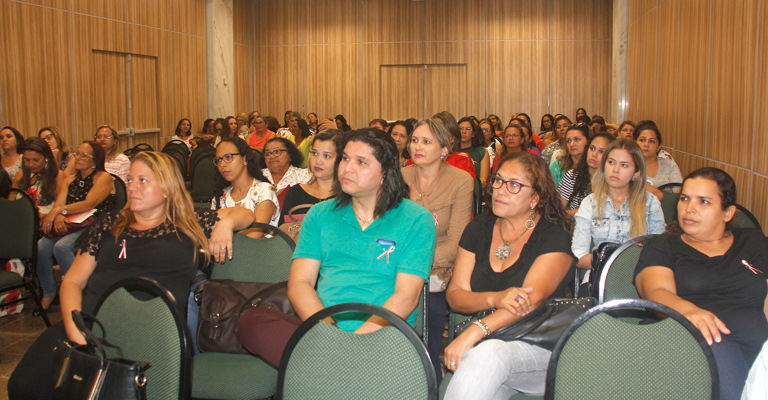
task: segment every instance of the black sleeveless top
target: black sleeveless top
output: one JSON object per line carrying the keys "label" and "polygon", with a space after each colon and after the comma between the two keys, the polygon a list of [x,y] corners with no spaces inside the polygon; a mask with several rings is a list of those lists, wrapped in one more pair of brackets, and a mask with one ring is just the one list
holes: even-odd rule
{"label": "black sleeveless top", "polygon": [[[77,172],[73,181],[69,184],[66,202],[67,205],[85,200],[87,195],[93,187],[93,181],[96,174],[95,172],[83,178]],[[116,198],[115,194],[109,194],[102,202],[95,207],[96,209],[94,216],[95,217],[106,211],[112,210],[115,206]]]}

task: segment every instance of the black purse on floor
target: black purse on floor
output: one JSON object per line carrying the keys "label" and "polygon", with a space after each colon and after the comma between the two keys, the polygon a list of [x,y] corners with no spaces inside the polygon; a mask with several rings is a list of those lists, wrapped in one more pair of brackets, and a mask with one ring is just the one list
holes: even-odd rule
{"label": "black purse on floor", "polygon": [[[54,400],[86,400],[109,399],[142,400],[146,399],[145,389],[147,381],[144,373],[150,366],[149,362],[134,361],[123,358],[122,350],[105,339],[106,331],[102,323],[92,315],[73,310],[72,315],[76,326],[83,334],[86,339],[86,345],[82,345],[66,340],[60,340],[54,351],[54,374],[56,381],[53,392]],[[86,326],[83,316],[91,320],[100,327],[103,337],[99,338]],[[118,358],[107,358],[104,346],[113,347],[116,351]]]}

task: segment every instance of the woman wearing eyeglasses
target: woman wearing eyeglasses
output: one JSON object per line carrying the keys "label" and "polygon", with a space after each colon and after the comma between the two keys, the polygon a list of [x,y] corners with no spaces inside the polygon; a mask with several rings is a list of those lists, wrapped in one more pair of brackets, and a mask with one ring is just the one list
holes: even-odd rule
{"label": "woman wearing eyeglasses", "polygon": [[447,299],[452,310],[467,315],[490,309],[497,309],[468,328],[448,345],[445,351],[445,361],[448,369],[456,372],[446,391],[445,399],[507,399],[518,393],[533,395],[543,395],[550,351],[521,341],[481,340],[492,332],[524,316],[550,297],[563,297],[574,258],[570,250],[570,234],[572,218],[565,213],[556,193],[549,171],[540,158],[526,152],[517,152],[501,159],[497,173],[489,180],[492,191],[492,215],[482,214],[468,224],[460,240],[452,280],[447,291]]}
{"label": "woman wearing eyeglasses", "polygon": [[[227,137],[222,139],[216,149],[216,156],[213,161],[217,167],[216,174],[214,178],[214,190],[215,196],[212,202],[212,210],[221,209],[238,206],[251,210],[254,214],[254,222],[268,224],[276,226],[280,215],[276,190],[274,186],[267,181],[260,169],[255,154],[244,140],[238,137]],[[249,232],[248,236],[258,238],[262,237],[262,232]]]}
{"label": "woman wearing eyeglasses", "polygon": [[279,137],[275,137],[266,142],[263,154],[268,168],[261,169],[264,175],[276,188],[279,196],[286,188],[303,183],[308,183],[312,176],[308,170],[300,167],[303,161],[303,157],[301,153],[292,142],[285,138]]}
{"label": "woman wearing eyeglasses", "polygon": [[268,129],[264,118],[258,115],[252,115],[249,121],[249,133],[246,139],[250,147],[255,149],[263,154],[267,141],[277,136],[274,131]]}
{"label": "woman wearing eyeglasses", "polygon": [[[130,159],[126,156],[117,150],[118,144],[117,132],[111,127],[106,125],[98,127],[94,138],[94,142],[100,145],[103,149],[105,153],[105,172],[116,175],[125,181],[129,172],[130,166]],[[73,163],[68,163],[65,173],[70,176],[76,173],[76,169]]]}
{"label": "woman wearing eyeglasses", "polygon": [[62,138],[60,133],[56,127],[52,126],[48,126],[39,130],[38,137],[44,140],[49,145],[55,160],[57,166],[62,170],[66,169],[71,153],[67,151],[67,147],[66,143]]}
{"label": "woman wearing eyeglasses", "polygon": [[67,217],[95,210],[93,214],[94,219],[104,212],[113,209],[115,201],[113,178],[105,170],[105,153],[102,146],[92,141],[86,141],[77,148],[69,165],[76,171],[73,175],[67,177],[58,189],[55,204],[40,225],[44,234],[54,233],[59,235],[53,238],[43,237],[38,241],[37,271],[43,292],[42,306],[47,309],[53,300],[56,293],[56,285],[53,279],[53,256],[57,259],[62,275],[66,274],[75,259],[75,242],[85,229],[68,233]]}
{"label": "woman wearing eyeglasses", "polygon": [[474,163],[476,174],[479,178],[483,188],[486,184],[490,173],[490,166],[489,155],[485,148],[485,138],[479,125],[470,117],[463,117],[458,122],[461,135],[459,152],[465,152],[470,155]]}

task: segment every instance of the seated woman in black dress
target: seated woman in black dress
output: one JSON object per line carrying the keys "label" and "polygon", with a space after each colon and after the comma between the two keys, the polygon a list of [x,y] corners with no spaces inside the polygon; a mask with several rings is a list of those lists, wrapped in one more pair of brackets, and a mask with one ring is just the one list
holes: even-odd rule
{"label": "seated woman in black dress", "polygon": [[[292,208],[305,204],[315,204],[332,196],[332,191],[334,172],[334,167],[338,152],[337,146],[342,134],[341,130],[329,129],[315,135],[309,155],[308,169],[314,177],[308,182],[295,185],[289,188],[284,200],[280,218],[279,225],[292,221],[286,220]],[[293,215],[301,220],[309,209],[308,208],[296,210]]]}
{"label": "seated woman in black dress", "polygon": [[77,243],[80,251],[61,285],[61,305],[63,322],[53,325],[36,340],[22,359],[8,381],[9,399],[51,399],[54,384],[52,350],[59,339],[67,338],[82,344],[85,340],[73,324],[71,314],[74,309],[92,313],[99,298],[112,284],[126,277],[145,277],[158,281],[160,285],[172,293],[181,313],[185,308],[191,280],[197,268],[197,256],[223,261],[225,257],[232,257],[232,231],[247,228],[253,220],[253,212],[241,207],[226,208],[218,211],[194,210],[192,199],[184,187],[184,182],[173,160],[165,154],[154,152],[142,152],[134,159],[126,182],[129,202],[124,210],[109,212],[92,224]]}
{"label": "seated woman in black dress", "polygon": [[678,207],[678,221],[664,234],[650,240],[644,247],[635,271],[635,282],[641,297],[667,306],[679,312],[698,328],[711,347],[717,362],[720,380],[720,399],[739,399],[750,367],[768,336],[768,322],[764,308],[768,291],[765,272],[768,265],[768,253],[763,233],[755,229],[731,229],[730,222],[736,210],[736,188],[733,179],[725,172],[716,168],[702,168],[691,173],[684,180]]}
{"label": "seated woman in black dress", "polygon": [[482,339],[494,331],[522,317],[552,296],[564,297],[564,289],[575,260],[570,249],[570,234],[572,218],[566,214],[555,190],[552,178],[542,159],[527,152],[517,152],[503,158],[489,183],[493,189],[491,202],[493,215],[480,215],[468,224],[460,240],[452,279],[447,290],[447,299],[452,310],[464,314],[471,314],[492,308],[497,310],[468,328],[445,348],[445,363],[448,369],[456,372],[447,389],[445,399],[507,399],[518,393],[540,395],[544,393],[545,379],[551,351],[520,341],[487,340],[475,346]]}

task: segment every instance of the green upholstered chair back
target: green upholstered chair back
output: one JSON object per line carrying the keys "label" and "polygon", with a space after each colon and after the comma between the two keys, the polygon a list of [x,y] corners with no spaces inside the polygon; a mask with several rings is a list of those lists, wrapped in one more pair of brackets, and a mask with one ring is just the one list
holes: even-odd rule
{"label": "green upholstered chair back", "polygon": [[209,152],[199,156],[192,164],[191,177],[192,182],[191,195],[195,202],[209,202],[214,196],[214,177],[216,173],[216,166],[212,163],[215,156],[215,152]]}
{"label": "green upholstered chair back", "polygon": [[679,193],[670,192],[665,190],[663,192],[664,198],[661,202],[661,207],[664,214],[664,219],[666,224],[670,224],[677,219],[677,205],[680,195]]}
{"label": "green upholstered chair back", "polygon": [[125,182],[118,176],[112,173],[113,181],[115,189],[115,205],[113,210],[122,210],[127,202],[127,191]]}
{"label": "green upholstered chair back", "polygon": [[6,259],[17,258],[25,260],[34,260],[36,256],[37,235],[39,222],[39,215],[35,203],[27,193],[13,188],[11,193],[16,195],[16,200],[11,201],[5,198],[0,198],[0,220],[4,226],[0,231],[0,258]]}
{"label": "green upholstered chair back", "polygon": [[620,299],[636,299],[640,298],[636,288],[633,283],[634,272],[642,249],[641,245],[653,237],[653,235],[647,235],[632,239],[621,245],[608,259],[601,275],[598,280],[599,287],[598,292],[598,298],[600,304],[611,300]]}
{"label": "green upholstered chair back", "polygon": [[[188,399],[190,392],[190,363],[191,351],[189,344],[191,339],[184,320],[179,313],[172,295],[152,280],[144,278],[129,278],[116,283],[102,296],[97,307],[96,316],[104,324],[107,334],[106,339],[123,350],[125,358],[151,362],[151,367],[146,371],[147,383],[147,400],[172,399]],[[141,300],[131,293],[137,293]]]}
{"label": "green upholstered chair back", "polygon": [[[406,322],[387,310],[373,305],[358,303],[346,303],[323,309],[303,323],[291,338],[282,357],[278,378],[277,399],[331,399],[437,399],[437,387],[435,374],[425,347],[415,332]],[[329,316],[350,311],[374,314],[388,320],[392,325],[369,334],[359,335],[343,331],[320,320]]]}
{"label": "green upholstered chair back", "polygon": [[[577,319],[566,331],[554,349],[548,368],[545,399],[599,399],[603,398],[688,400],[716,398],[719,392],[717,369],[711,350],[698,330],[684,317],[672,309],[646,300],[617,300],[596,306]],[[663,321],[645,325],[632,324],[613,317],[609,313],[627,308],[641,307],[668,315]]]}
{"label": "green upholstered chair back", "polygon": [[233,256],[232,260],[226,260],[224,264],[214,264],[210,279],[229,279],[246,282],[269,282],[273,283],[287,280],[291,264],[291,259],[295,245],[293,241],[282,231],[269,225],[254,223],[252,227],[268,229],[273,236],[269,238],[255,239],[242,234],[236,234],[233,238]]}
{"label": "green upholstered chair back", "polygon": [[757,219],[749,210],[742,206],[738,204],[736,204],[737,211],[734,215],[732,219],[731,224],[734,228],[754,228],[758,229],[762,231],[761,225]]}

